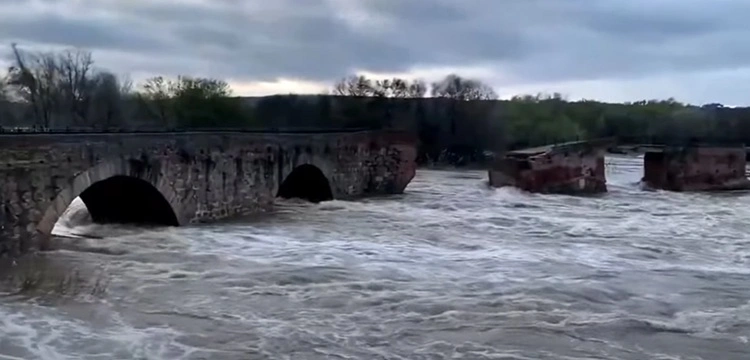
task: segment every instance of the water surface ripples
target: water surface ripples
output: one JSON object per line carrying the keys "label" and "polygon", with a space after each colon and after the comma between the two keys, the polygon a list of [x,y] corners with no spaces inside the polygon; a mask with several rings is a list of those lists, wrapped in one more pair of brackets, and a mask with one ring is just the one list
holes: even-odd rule
{"label": "water surface ripples", "polygon": [[335,201],[315,205],[285,200],[274,213],[241,220],[203,226],[146,230],[111,226],[81,225],[80,204],[69,212],[56,231],[61,249],[2,269],[8,279],[0,305],[0,359],[542,359],[750,359],[750,194],[741,192],[722,194],[682,194],[638,189],[642,159],[615,157],[608,159],[609,194],[592,197],[529,194],[512,189],[488,189],[485,172],[420,171],[404,195],[351,202]]}

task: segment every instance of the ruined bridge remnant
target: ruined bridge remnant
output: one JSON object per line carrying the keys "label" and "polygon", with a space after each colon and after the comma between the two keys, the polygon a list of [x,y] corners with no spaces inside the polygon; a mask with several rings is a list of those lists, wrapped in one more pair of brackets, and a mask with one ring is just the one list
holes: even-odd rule
{"label": "ruined bridge remnant", "polygon": [[494,163],[489,172],[489,184],[494,187],[513,186],[529,192],[578,194],[583,193],[601,193],[607,191],[604,160],[604,154],[606,149],[614,140],[608,139],[592,141],[579,141],[508,152]]}
{"label": "ruined bridge remnant", "polygon": [[[604,159],[605,150],[616,143],[611,139],[575,142],[508,152],[495,163],[489,173],[490,184],[495,187],[512,186],[531,192],[544,193],[586,194],[607,192]],[[750,181],[746,176],[746,149],[744,144],[719,146],[695,143],[683,146],[675,146],[639,145],[645,149],[643,175],[641,181],[646,187],[674,191],[712,191],[750,189]]]}
{"label": "ruined bridge remnant", "polygon": [[746,177],[746,150],[744,144],[740,144],[733,146],[722,146],[700,145],[680,146],[667,146],[648,150],[644,155],[644,175],[642,181],[647,187],[673,191],[705,191],[750,189],[750,181]]}
{"label": "ruined bridge remnant", "polygon": [[0,135],[0,255],[16,255],[31,250],[46,248],[53,226],[72,200],[80,196],[95,221],[176,225],[210,221],[269,209],[276,197],[299,197],[314,201],[355,198],[369,195],[402,193],[416,173],[416,138],[409,134],[391,131],[363,131],[344,133],[299,134],[220,132],[74,134],[26,134]]}

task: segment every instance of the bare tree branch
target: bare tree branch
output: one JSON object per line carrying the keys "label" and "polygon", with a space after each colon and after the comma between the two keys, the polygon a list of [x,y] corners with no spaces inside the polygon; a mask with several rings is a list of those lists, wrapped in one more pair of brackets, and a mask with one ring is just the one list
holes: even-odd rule
{"label": "bare tree branch", "polygon": [[493,100],[499,97],[492,88],[478,80],[470,79],[466,79],[454,74],[450,74],[442,80],[432,84],[432,95],[436,97],[441,97],[464,101],[475,100]]}
{"label": "bare tree branch", "polygon": [[[112,124],[112,120],[121,116],[114,113],[121,110],[121,87],[116,77],[112,74],[95,70],[92,56],[90,52],[79,50],[68,50],[56,53],[48,52],[28,52],[19,50],[17,46],[12,44],[16,62],[9,70],[9,83],[14,99],[26,104],[33,114],[35,124],[46,128],[52,126],[84,126],[88,127],[100,125],[98,121],[104,121],[107,127]],[[104,111],[105,105],[110,107]],[[94,108],[96,112],[92,115]]]}
{"label": "bare tree branch", "polygon": [[55,64],[59,73],[59,99],[62,110],[66,108],[73,124],[86,126],[93,125],[88,113],[91,106],[91,102],[96,80],[91,78],[93,62],[92,57],[90,52],[68,50],[58,54]]}
{"label": "bare tree branch", "polygon": [[336,95],[347,96],[371,96],[375,95],[372,82],[364,76],[350,76],[340,80],[334,86],[334,92]]}
{"label": "bare tree branch", "polygon": [[416,80],[413,82],[399,78],[387,79],[382,79],[373,81],[363,76],[350,76],[340,80],[333,86],[333,94],[344,96],[364,96],[394,98],[412,98],[423,97],[426,93],[426,84],[421,80]]}
{"label": "bare tree branch", "polygon": [[166,126],[169,125],[171,117],[170,102],[174,92],[173,90],[174,86],[168,81],[160,76],[147,79],[141,86],[142,91],[138,93],[138,97],[142,106],[144,106],[149,112],[160,120],[161,124]]}

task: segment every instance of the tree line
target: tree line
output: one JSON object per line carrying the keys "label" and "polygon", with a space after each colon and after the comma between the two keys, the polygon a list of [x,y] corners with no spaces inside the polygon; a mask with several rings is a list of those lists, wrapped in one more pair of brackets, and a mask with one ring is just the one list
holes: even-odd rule
{"label": "tree line", "polygon": [[13,43],[14,62],[0,78],[0,127],[6,128],[21,127],[32,127],[36,129],[73,129],[120,130],[135,128],[176,128],[242,126],[249,124],[248,114],[242,108],[240,99],[232,96],[232,90],[226,81],[207,78],[180,76],[172,79],[159,76],[150,78],[138,84],[104,69],[96,67],[91,53],[83,50],[67,50],[56,52],[35,52],[21,50]]}
{"label": "tree line", "polygon": [[347,76],[334,83],[325,95],[278,95],[256,98],[235,96],[226,81],[191,76],[153,77],[136,84],[107,70],[96,67],[90,52],[75,50],[52,52],[23,51],[13,44],[14,63],[0,78],[0,128],[29,127],[48,129],[88,129],[116,131],[147,129],[175,130],[216,128],[251,129],[376,129],[391,128],[412,131],[420,136],[420,161],[457,163],[480,161],[486,153],[567,141],[607,137],[618,137],[632,143],[738,142],[750,144],[750,108],[728,108],[720,104],[690,105],[672,99],[617,103],[607,103],[591,100],[569,101],[559,94],[523,95],[500,101],[492,87],[479,80],[451,74],[431,84],[419,79],[373,79],[363,76]]}

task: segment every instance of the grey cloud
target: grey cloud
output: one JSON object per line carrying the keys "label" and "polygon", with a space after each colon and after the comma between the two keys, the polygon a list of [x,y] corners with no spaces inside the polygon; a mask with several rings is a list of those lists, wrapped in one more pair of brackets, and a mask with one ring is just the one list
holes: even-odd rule
{"label": "grey cloud", "polygon": [[578,2],[571,0],[566,8],[560,9],[560,17],[566,19],[546,23],[557,34],[542,41],[548,49],[545,66],[540,69],[539,64],[544,64],[543,58],[537,53],[527,57],[526,61],[515,64],[513,69],[529,80],[547,81],[566,80],[591,80],[605,78],[624,78],[669,72],[702,71],[750,65],[750,45],[743,41],[750,33],[750,27],[742,18],[750,9],[750,4],[740,0],[726,0],[713,3],[690,1],[681,2],[673,1],[648,2],[644,1],[608,1],[586,2],[594,6],[569,6]]}
{"label": "grey cloud", "polygon": [[15,39],[51,44],[57,44],[75,47],[82,47],[98,49],[114,49],[134,51],[155,51],[163,48],[169,41],[160,41],[157,34],[148,34],[141,31],[136,27],[117,27],[110,23],[96,19],[74,20],[57,16],[42,15],[29,19],[8,17],[0,22],[0,40]]}
{"label": "grey cloud", "polygon": [[720,29],[720,24],[710,19],[697,17],[691,18],[666,17],[651,13],[621,13],[606,17],[598,16],[584,17],[584,23],[591,29],[613,37],[630,37],[635,40],[648,42],[669,40],[678,37],[689,37],[715,31]]}
{"label": "grey cloud", "polygon": [[[350,0],[347,5],[385,21],[367,26],[354,26],[340,17],[347,12],[330,0],[216,1],[175,3],[135,0],[125,2],[88,0],[81,3],[66,3],[75,15],[91,14],[77,19],[50,10],[44,14],[15,17],[2,12],[7,3],[0,0],[0,42],[47,43],[90,48],[96,54],[96,50],[120,50],[143,58],[144,71],[173,74],[181,72],[248,80],[270,80],[280,76],[329,81],[358,68],[373,71],[393,72],[404,71],[415,65],[466,66],[482,63],[498,63],[519,83],[640,77],[658,73],[707,70],[750,65],[750,45],[744,41],[750,34],[750,27],[743,19],[750,11],[750,3],[745,0],[700,1],[598,0]],[[117,68],[116,58],[109,65]],[[96,14],[110,14],[106,18]]]}

